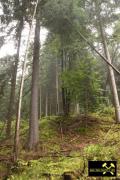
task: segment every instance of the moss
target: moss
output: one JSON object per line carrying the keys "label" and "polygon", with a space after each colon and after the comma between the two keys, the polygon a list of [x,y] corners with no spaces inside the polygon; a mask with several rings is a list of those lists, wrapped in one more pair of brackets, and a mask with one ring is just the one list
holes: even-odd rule
{"label": "moss", "polygon": [[118,151],[116,147],[112,146],[104,146],[97,144],[99,145],[91,145],[87,147],[84,149],[84,153],[87,159],[90,160],[98,160],[102,161],[100,160],[106,161],[104,160],[108,161],[113,160],[117,160],[119,158],[118,155],[117,151]]}
{"label": "moss", "polygon": [[7,169],[5,164],[1,163],[0,164],[0,172],[5,172],[6,170]]}
{"label": "moss", "polygon": [[79,172],[83,170],[83,167],[84,163],[82,158],[74,157],[73,158],[59,157],[58,159],[48,158],[41,159],[37,160],[33,160],[26,163],[25,161],[23,164],[23,161],[19,161],[19,168],[20,168],[24,167],[24,171],[20,173],[15,175],[15,174],[10,177],[10,179],[22,180],[26,179],[30,180],[29,179],[33,180],[36,179],[41,179],[46,176],[51,175],[53,179],[57,179],[56,178],[60,179],[64,173],[65,172],[73,172],[75,175],[75,172],[79,171]]}
{"label": "moss", "polygon": [[57,133],[51,125],[51,121],[55,118],[51,119],[53,118],[50,119],[48,118],[45,118],[41,120],[40,123],[40,133],[41,139],[46,140],[47,139],[51,139],[51,138],[56,136],[57,134]]}
{"label": "moss", "polygon": [[98,111],[97,109],[97,114],[101,117],[107,117],[108,118],[109,117],[114,119],[115,117],[115,110],[113,106],[110,106],[100,105]]}
{"label": "moss", "polygon": [[[101,120],[98,116],[97,118],[88,117],[87,122],[87,130],[81,120],[85,120],[81,118],[69,118],[69,121],[61,117],[49,117],[40,119],[40,142],[38,152],[32,153],[34,152],[27,152],[21,148],[20,157],[22,159],[38,159],[36,160],[30,160],[28,161],[20,160],[17,166],[11,168],[12,174],[9,179],[22,180],[27,180],[25,179],[35,180],[39,179],[43,180],[47,178],[47,176],[52,175],[51,179],[56,180],[60,180],[63,174],[72,172],[71,176],[76,176],[77,178],[77,173],[81,179],[87,178],[88,171],[87,166],[88,160],[118,160],[118,175],[120,175],[120,154],[119,150],[120,142],[119,144],[120,130],[120,125],[113,124],[113,120],[106,117]],[[40,158],[40,155],[48,154],[48,155],[56,153],[62,155],[61,150],[66,151],[70,149],[72,150],[68,154],[70,157],[63,156],[58,158]],[[28,121],[21,121],[21,135],[22,143],[25,143],[28,126]],[[7,147],[3,147],[0,151],[1,156],[5,155],[9,155],[12,148],[11,149]],[[66,133],[63,134],[63,140],[60,136],[59,125],[60,120],[63,124],[63,129],[67,129]],[[84,174],[84,177],[80,177],[81,176],[81,172],[84,168],[84,162],[86,166]],[[82,154],[85,156],[83,160]],[[4,170],[5,167],[0,166]],[[95,143],[97,138],[97,144]],[[78,149],[75,148],[78,147]]]}
{"label": "moss", "polygon": [[84,148],[84,153],[87,159],[90,160],[99,160],[100,159],[101,161],[101,156],[102,146],[98,144],[92,144]]}

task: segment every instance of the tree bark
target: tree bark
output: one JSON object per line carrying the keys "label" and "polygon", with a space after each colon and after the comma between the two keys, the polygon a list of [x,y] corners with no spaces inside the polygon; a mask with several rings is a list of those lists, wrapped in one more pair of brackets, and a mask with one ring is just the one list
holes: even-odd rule
{"label": "tree bark", "polygon": [[56,59],[56,115],[58,115],[60,110],[58,109],[60,109],[59,106],[59,84],[58,71],[58,63]]}
{"label": "tree bark", "polygon": [[80,113],[80,107],[79,103],[76,103],[76,114],[79,115]]}
{"label": "tree bark", "polygon": [[39,89],[39,119],[41,119],[42,113],[42,88],[40,84]]}
{"label": "tree bark", "polygon": [[47,118],[48,114],[48,93],[46,89],[46,94],[45,107],[45,115]]}
{"label": "tree bark", "polygon": [[[117,89],[115,78],[114,72],[112,67],[110,66],[108,66],[109,73],[110,79],[110,85],[113,97],[114,104],[115,110],[116,122],[120,123],[120,106],[118,94]],[[96,0],[96,7],[97,13],[99,24],[101,36],[102,41],[105,55],[109,63],[113,62],[112,61],[112,59],[111,59],[108,47],[106,40],[105,34],[104,32],[102,23],[100,15],[98,2]]]}
{"label": "tree bark", "polygon": [[7,118],[6,116],[7,120],[6,131],[6,136],[7,138],[11,136],[11,127],[12,119],[14,112],[15,96],[16,82],[17,72],[19,60],[20,46],[21,41],[21,37],[23,26],[23,19],[22,17],[19,25],[19,29],[18,27],[19,31],[18,34],[18,44],[16,58],[15,63],[13,67],[13,70],[11,82],[11,91],[9,104],[8,109]]}
{"label": "tree bark", "polygon": [[[62,87],[62,98],[63,110],[65,116],[66,114],[66,102],[65,93],[65,89],[66,88]],[[63,74],[64,71],[64,50],[62,49],[61,63],[61,70]]]}
{"label": "tree bark", "polygon": [[14,162],[16,162],[18,158],[19,152],[19,145],[20,133],[20,129],[21,113],[22,102],[23,90],[24,86],[25,74],[27,62],[28,54],[29,47],[31,34],[32,32],[32,27],[35,15],[36,15],[36,12],[39,0],[37,0],[34,11],[32,18],[32,22],[30,27],[29,34],[28,36],[26,49],[25,56],[23,64],[22,73],[19,92],[18,106],[17,111],[17,115],[15,129],[14,143],[13,150],[13,157]]}
{"label": "tree bark", "polygon": [[30,113],[29,128],[29,132],[28,149],[31,150],[35,150],[37,146],[39,139],[39,131],[38,114],[38,91],[39,85],[38,81],[39,79],[39,61],[40,45],[40,22],[39,18],[36,18],[35,36],[34,41],[34,45],[33,60],[32,75],[32,79],[31,96]]}
{"label": "tree bark", "polygon": [[[63,110],[65,116],[68,116],[70,111],[70,93],[68,89],[63,87],[62,88],[62,96]],[[70,67],[67,66],[67,62],[66,53],[64,50],[64,47],[62,51],[61,64],[61,69],[63,70],[61,70],[63,74],[64,70],[68,70],[66,69]]]}

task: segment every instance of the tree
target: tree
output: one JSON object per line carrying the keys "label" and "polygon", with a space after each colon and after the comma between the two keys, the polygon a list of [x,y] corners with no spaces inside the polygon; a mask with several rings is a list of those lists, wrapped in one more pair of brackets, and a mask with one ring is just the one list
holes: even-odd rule
{"label": "tree", "polygon": [[[114,72],[112,68],[109,66],[108,66],[110,78],[110,81],[111,89],[113,97],[115,110],[116,116],[116,120],[119,124],[120,120],[120,106],[119,99],[118,95],[117,88],[115,80]],[[101,35],[102,43],[103,41],[104,52],[107,59],[110,63],[112,62],[109,51],[108,46],[106,40],[105,34],[102,23],[100,15],[100,6],[97,0],[96,2],[96,10],[98,19],[99,25]]]}
{"label": "tree", "polygon": [[11,90],[9,103],[7,117],[6,116],[7,120],[6,135],[8,137],[10,137],[11,133],[11,125],[12,119],[14,112],[15,96],[16,92],[15,94],[16,86],[17,74],[19,59],[20,48],[21,38],[23,27],[23,17],[21,17],[17,31],[18,35],[17,34],[18,38],[17,36],[18,43],[17,48],[16,58],[14,64],[12,75],[11,86]]}
{"label": "tree", "polygon": [[6,56],[0,59],[0,98],[1,108],[0,115],[1,119],[5,121],[6,123],[5,119],[6,120],[7,107],[9,102],[9,96],[11,88],[12,75],[14,67],[14,64],[15,56]]}
{"label": "tree", "polygon": [[[93,58],[91,54],[88,54],[87,52],[82,56],[78,56],[76,64],[77,66],[75,67],[71,70],[67,71],[62,74],[62,79],[64,79],[64,83],[63,86],[68,88],[69,89],[72,102],[74,108],[78,104],[79,104],[80,110],[81,113],[88,114],[89,112],[93,112],[98,108],[99,104],[101,81],[101,77],[98,71],[96,73],[97,65],[94,58]],[[75,103],[75,106],[74,105]]]}
{"label": "tree", "polygon": [[29,133],[28,148],[31,150],[36,148],[39,140],[39,131],[38,114],[38,88],[39,72],[39,61],[40,45],[40,21],[38,16],[37,15],[36,20],[35,35],[34,40],[34,44],[33,59],[32,76],[32,82],[31,91],[31,95],[30,112],[29,129]]}
{"label": "tree", "polygon": [[[17,48],[16,57],[14,63],[12,75],[11,86],[10,98],[8,108],[8,112],[6,117],[7,121],[6,130],[6,137],[10,137],[11,133],[11,125],[12,119],[14,112],[15,98],[16,82],[17,74],[19,59],[20,48],[21,36],[24,24],[23,16],[25,12],[24,5],[23,1],[21,6],[19,0],[15,0],[14,3],[10,3],[12,2],[8,0],[9,1],[2,1],[3,10],[5,14],[4,15],[4,19],[6,19],[6,22],[4,23],[10,24],[11,21],[16,20],[17,20],[17,22],[14,28],[12,27],[11,26],[11,30],[15,28],[16,30],[16,34]],[[22,11],[24,8],[24,12]]]}
{"label": "tree", "polygon": [[[61,60],[61,71],[63,72],[70,68],[70,63],[66,63],[69,62],[68,48],[65,48],[71,44],[73,38],[70,38],[73,36],[75,27],[74,26],[74,22],[75,20],[76,24],[80,23],[84,23],[84,18],[85,20],[84,13],[84,8],[83,10],[84,2],[82,1],[77,0],[75,1],[71,0],[69,1],[49,0],[45,5],[43,9],[43,15],[45,20],[43,21],[43,25],[44,25],[51,30],[50,31],[54,33],[55,34],[59,35],[60,39],[60,45],[61,43],[60,52],[60,57],[59,57]],[[62,86],[61,88],[62,94],[63,111],[65,115],[68,115],[70,110],[70,94],[69,90]],[[80,29],[80,24],[79,27]]]}

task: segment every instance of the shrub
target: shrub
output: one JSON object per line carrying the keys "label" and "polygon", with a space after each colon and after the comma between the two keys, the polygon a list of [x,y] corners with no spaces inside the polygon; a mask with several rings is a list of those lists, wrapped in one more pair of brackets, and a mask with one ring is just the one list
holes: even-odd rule
{"label": "shrub", "polygon": [[99,144],[93,144],[89,145],[90,146],[85,147],[84,151],[85,155],[87,158],[87,159],[94,160],[98,160],[96,159],[97,157],[101,158],[101,154],[102,148]]}
{"label": "shrub", "polygon": [[100,116],[104,116],[105,118],[105,116],[114,118],[115,116],[115,111],[113,106],[109,106],[101,105],[100,106],[98,110],[98,113]]}
{"label": "shrub", "polygon": [[109,146],[105,147],[98,144],[94,145],[95,144],[92,144],[90,145],[84,149],[84,152],[87,159],[92,160],[104,160],[102,161],[106,160],[110,160],[108,161],[112,160],[116,160],[117,151],[118,150],[114,147]]}

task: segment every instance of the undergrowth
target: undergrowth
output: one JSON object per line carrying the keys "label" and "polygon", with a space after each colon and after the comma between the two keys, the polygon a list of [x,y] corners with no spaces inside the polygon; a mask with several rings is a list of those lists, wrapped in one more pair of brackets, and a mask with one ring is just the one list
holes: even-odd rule
{"label": "undergrowth", "polygon": [[[113,119],[106,116],[102,118],[103,112],[100,117],[97,113],[97,115],[85,117],[70,117],[67,119],[60,117],[51,117],[43,118],[40,122],[40,137],[39,148],[37,152],[28,152],[23,148],[26,141],[27,136],[28,132],[28,122],[23,120],[21,126],[21,146],[20,159],[17,164],[16,164],[10,168],[10,174],[9,179],[22,180],[30,179],[31,180],[35,180],[39,179],[43,180],[50,177],[53,180],[59,180],[63,177],[64,173],[71,173],[72,179],[91,179],[88,176],[88,160],[110,160],[117,160],[118,164],[118,176],[120,176],[120,155],[119,148],[120,144],[119,140],[120,134],[120,125],[114,123]],[[6,148],[7,149],[1,148],[0,152],[0,156],[9,155],[10,149]],[[5,165],[0,165],[1,172],[5,170]]]}

